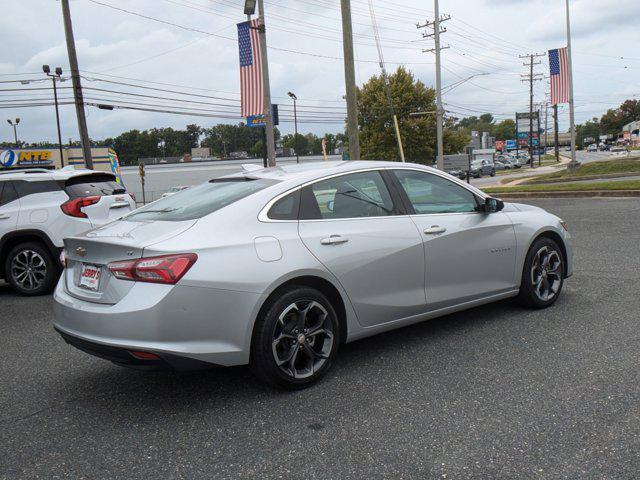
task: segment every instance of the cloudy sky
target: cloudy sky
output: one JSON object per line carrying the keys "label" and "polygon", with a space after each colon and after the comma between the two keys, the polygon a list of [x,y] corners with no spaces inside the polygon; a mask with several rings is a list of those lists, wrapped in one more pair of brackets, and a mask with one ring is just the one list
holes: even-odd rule
{"label": "cloudy sky", "polygon": [[[87,105],[89,133],[95,139],[118,135],[121,131],[167,126],[182,128],[189,123],[209,126],[217,123],[239,121],[238,64],[235,23],[242,21],[244,0],[70,0],[82,80],[87,103],[108,103],[137,109],[100,110]],[[528,87],[519,76],[527,71],[518,55],[542,52],[565,45],[564,0],[441,0],[440,12],[451,16],[442,42],[450,47],[443,51],[443,86],[451,86],[462,79],[473,78],[447,91],[444,100],[449,114],[457,117],[492,112],[498,119],[513,118],[515,111],[528,111]],[[296,92],[299,101],[301,131],[341,131],[345,109],[339,0],[265,0],[272,95],[281,106],[284,133],[294,130],[288,91]],[[61,66],[69,74],[60,2],[56,0],[2,0],[4,42],[0,63],[0,101],[5,119],[20,117],[19,138],[27,141],[56,140],[55,115],[52,106],[28,106],[51,102],[50,81],[45,81],[41,65]],[[640,2],[636,0],[571,0],[577,121],[588,119],[640,93],[640,28]],[[431,40],[423,40],[415,23],[433,19],[433,2],[418,0],[373,0],[388,70],[404,64],[425,84],[434,85],[434,55],[421,51],[432,46]],[[360,85],[379,70],[368,0],[352,0],[356,55],[356,79]],[[61,107],[63,141],[78,138],[75,111],[70,104]],[[549,81],[535,82],[535,102],[544,102]],[[69,103],[71,81],[60,83],[61,102]],[[0,141],[13,141],[13,130],[3,120]],[[548,75],[548,64],[544,56],[535,71]],[[568,126],[568,109],[561,108],[561,129]],[[189,115],[168,114],[149,110],[168,110]]]}

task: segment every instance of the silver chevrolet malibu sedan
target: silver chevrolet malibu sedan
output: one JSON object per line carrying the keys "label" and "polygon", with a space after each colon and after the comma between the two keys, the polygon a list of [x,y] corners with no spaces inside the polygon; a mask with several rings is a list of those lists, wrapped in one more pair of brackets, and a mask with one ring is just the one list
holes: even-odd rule
{"label": "silver chevrolet malibu sedan", "polygon": [[567,225],[559,218],[537,207],[499,201],[447,174],[422,165],[372,161],[318,163],[267,168],[246,165],[240,173],[210,181],[145,206],[108,225],[65,239],[64,260],[66,267],[55,292],[54,327],[68,343],[84,351],[125,366],[147,369],[165,367],[182,370],[213,366],[250,364],[259,379],[283,388],[303,388],[318,380],[331,368],[341,344],[400,327],[513,296],[528,308],[543,308],[555,303],[572,268],[572,250]]}

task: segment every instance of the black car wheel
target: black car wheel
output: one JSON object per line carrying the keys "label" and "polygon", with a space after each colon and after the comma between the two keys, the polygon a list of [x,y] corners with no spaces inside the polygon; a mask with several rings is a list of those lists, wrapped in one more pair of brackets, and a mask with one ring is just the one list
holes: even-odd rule
{"label": "black car wheel", "polygon": [[539,309],[548,307],[556,301],[562,290],[565,268],[561,250],[555,241],[549,238],[541,237],[534,242],[530,248],[526,258],[522,275],[519,297],[520,302],[526,307]]}
{"label": "black car wheel", "polygon": [[9,284],[20,294],[26,296],[36,296],[46,294],[52,291],[58,276],[59,270],[50,253],[46,247],[39,243],[33,242],[29,242],[20,244],[11,249],[5,260],[5,277]]}
{"label": "black car wheel", "polygon": [[257,377],[269,384],[286,389],[300,389],[310,386],[324,376],[331,366],[336,356],[340,341],[337,314],[328,299],[320,292],[312,288],[300,286],[291,286],[282,291],[268,306],[262,318],[258,319],[253,335],[250,364]]}

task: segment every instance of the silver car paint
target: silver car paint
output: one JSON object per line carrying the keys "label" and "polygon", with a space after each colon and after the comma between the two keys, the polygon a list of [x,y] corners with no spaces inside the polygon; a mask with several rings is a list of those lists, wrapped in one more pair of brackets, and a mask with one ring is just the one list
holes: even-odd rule
{"label": "silver car paint", "polygon": [[[420,215],[343,222],[349,231],[349,243],[320,247],[317,240],[336,233],[334,221],[273,221],[264,217],[268,207],[279,197],[306,184],[331,176],[365,170],[411,168],[444,176],[484,198],[484,193],[447,175],[424,166],[386,162],[328,162],[318,165],[269,169],[251,174],[281,179],[281,183],[256,193],[194,222],[186,230],[180,226],[155,242],[151,234],[138,238],[131,232],[130,244],[124,245],[120,235],[121,221],[100,228],[101,247],[120,242],[120,259],[115,251],[102,255],[87,235],[65,239],[65,248],[72,261],[86,261],[104,265],[109,261],[127,259],[125,252],[132,251],[132,256],[151,256],[177,252],[195,252],[199,259],[176,286],[126,282],[113,279],[114,284],[127,283],[106,304],[89,298],[80,298],[68,273],[62,277],[55,292],[54,325],[64,332],[98,343],[132,349],[143,349],[177,354],[221,365],[235,365],[248,363],[254,323],[266,299],[285,282],[304,276],[320,278],[334,286],[344,303],[348,341],[517,294],[522,268],[528,247],[538,233],[552,230],[566,243],[568,275],[572,270],[569,236],[562,227],[558,218],[542,210],[508,203],[500,214],[476,214],[476,224],[488,220],[486,238],[470,247],[479,257],[469,263],[474,279],[461,289],[459,299],[432,285],[431,295],[442,302],[429,303],[429,285],[425,286],[425,277],[430,278],[425,265],[420,226],[423,220]],[[414,264],[409,266],[404,249],[391,244],[386,235],[379,238],[381,245],[375,242],[368,222],[398,226],[393,233],[409,252],[415,252]],[[481,286],[491,248],[510,248],[496,253],[505,270],[487,287]],[[269,240],[271,254],[263,258],[259,246],[265,238],[276,239],[282,255],[276,260],[274,241]],[[463,232],[464,220],[457,219],[458,225],[450,227],[463,239],[475,240]],[[400,261],[402,270],[389,271],[393,262],[385,263],[385,254],[390,254]],[[86,258],[74,257],[73,249],[85,244],[89,251]],[[353,249],[351,256],[338,253],[354,244],[352,237],[366,253]],[[447,281],[455,288],[455,276],[452,268]],[[432,267],[441,269],[447,259],[441,258]],[[389,290],[377,288],[380,278]],[[507,228],[506,218],[513,220],[513,227]],[[369,289],[358,286],[358,281],[365,282]],[[413,222],[414,232],[407,228],[409,222]],[[429,252],[429,238],[424,247]]]}

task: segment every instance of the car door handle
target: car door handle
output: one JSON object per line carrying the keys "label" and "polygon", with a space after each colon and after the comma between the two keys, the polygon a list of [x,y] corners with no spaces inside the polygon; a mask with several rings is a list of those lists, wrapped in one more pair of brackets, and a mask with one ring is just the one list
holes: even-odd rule
{"label": "car door handle", "polygon": [[435,225],[429,228],[425,229],[424,232],[426,234],[438,234],[446,232],[446,228]]}
{"label": "car door handle", "polygon": [[0,215],[0,220],[8,219],[11,218],[9,215]]}
{"label": "car door handle", "polygon": [[339,235],[330,235],[332,236],[321,239],[320,243],[323,245],[336,245],[343,244],[349,241],[349,239],[345,237],[343,237]]}

